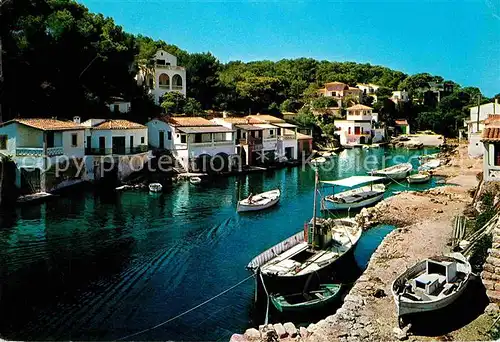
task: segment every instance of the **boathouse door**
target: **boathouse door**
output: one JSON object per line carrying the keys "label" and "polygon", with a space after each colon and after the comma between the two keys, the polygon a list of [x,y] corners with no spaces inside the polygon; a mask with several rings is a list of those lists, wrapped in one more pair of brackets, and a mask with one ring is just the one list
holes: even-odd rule
{"label": "boathouse door", "polygon": [[112,137],[112,153],[115,154],[125,154],[125,137]]}
{"label": "boathouse door", "polygon": [[165,133],[164,131],[159,131],[159,147],[160,149],[164,149]]}

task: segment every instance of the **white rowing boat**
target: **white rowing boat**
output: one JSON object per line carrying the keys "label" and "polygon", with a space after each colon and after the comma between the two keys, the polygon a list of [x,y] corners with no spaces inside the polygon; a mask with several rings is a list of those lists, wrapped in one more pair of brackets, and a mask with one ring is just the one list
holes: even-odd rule
{"label": "white rowing boat", "polygon": [[316,164],[321,164],[327,162],[327,159],[324,157],[318,157],[313,159],[312,158],[311,163]]}
{"label": "white rowing boat", "polygon": [[413,168],[412,164],[410,163],[402,163],[380,170],[374,170],[369,173],[373,176],[382,176],[392,180],[402,180],[406,178],[408,174]]}
{"label": "white rowing boat", "polygon": [[152,192],[156,193],[161,192],[163,187],[162,186],[160,183],[152,183],[148,185],[149,191]]}
{"label": "white rowing boat", "polygon": [[407,179],[408,183],[412,184],[416,184],[425,183],[429,181],[431,177],[432,176],[428,173],[417,173],[419,174],[414,174],[407,177]]}
{"label": "white rowing boat", "polygon": [[400,326],[405,324],[406,318],[410,314],[434,311],[448,306],[460,297],[464,291],[471,277],[472,272],[470,264],[464,256],[459,253],[452,253],[451,255],[432,257],[417,263],[395,279],[391,287],[398,313],[399,322]]}
{"label": "white rowing boat", "polygon": [[334,181],[323,181],[322,183],[334,186],[339,186],[353,188],[359,185],[371,183],[370,185],[364,186],[330,195],[323,198],[321,202],[321,210],[348,210],[366,207],[378,202],[383,198],[386,189],[384,184],[374,184],[374,182],[380,181],[385,179],[384,177],[370,176],[353,176],[351,177]]}
{"label": "white rowing boat", "polygon": [[250,196],[242,200],[238,201],[237,210],[238,212],[255,211],[262,210],[270,207],[278,203],[280,199],[280,190],[278,189],[273,190],[254,195],[251,194]]}
{"label": "white rowing boat", "polygon": [[423,164],[419,167],[419,170],[424,171],[426,171],[434,169],[440,166],[441,162],[439,159],[433,159],[435,160],[431,160]]}
{"label": "white rowing boat", "polygon": [[194,176],[189,178],[189,182],[194,185],[199,184],[203,181],[202,180],[200,177]]}

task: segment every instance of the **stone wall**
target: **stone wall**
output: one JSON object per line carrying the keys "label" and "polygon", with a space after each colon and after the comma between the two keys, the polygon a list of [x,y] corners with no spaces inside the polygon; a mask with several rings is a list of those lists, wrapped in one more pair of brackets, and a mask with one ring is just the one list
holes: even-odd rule
{"label": "stone wall", "polygon": [[500,227],[497,223],[497,227],[493,229],[492,236],[493,234],[492,248],[487,250],[489,254],[483,267],[483,271],[481,273],[481,278],[484,285],[487,291],[487,295],[491,302],[500,303]]}

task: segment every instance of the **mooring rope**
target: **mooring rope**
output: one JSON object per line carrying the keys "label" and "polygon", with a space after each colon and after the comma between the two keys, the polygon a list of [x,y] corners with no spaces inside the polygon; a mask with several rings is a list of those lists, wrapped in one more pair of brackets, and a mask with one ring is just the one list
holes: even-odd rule
{"label": "mooring rope", "polygon": [[262,276],[262,273],[259,272],[259,274],[265,293],[266,293],[267,301],[266,313],[265,320],[264,324],[267,325],[268,323],[269,304],[270,299],[269,298],[269,293],[268,293],[265,285],[264,280]]}
{"label": "mooring rope", "polygon": [[236,284],[214,296],[190,309],[183,312],[165,321],[154,326],[126,336],[116,339],[119,340],[124,340],[141,334],[155,329],[162,326],[191,312],[206,304],[228,292],[235,288],[254,276],[253,274],[246,278]]}

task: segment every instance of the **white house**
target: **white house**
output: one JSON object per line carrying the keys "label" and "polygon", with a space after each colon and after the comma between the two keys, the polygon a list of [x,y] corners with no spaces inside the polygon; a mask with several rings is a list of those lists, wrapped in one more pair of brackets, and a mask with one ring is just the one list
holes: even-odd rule
{"label": "white house", "polygon": [[486,125],[483,131],[481,141],[483,144],[484,149],[483,168],[483,173],[484,181],[500,181],[500,115],[495,116],[495,117],[487,119]]}
{"label": "white house", "polygon": [[131,109],[131,103],[130,101],[126,101],[122,98],[117,97],[112,97],[109,102],[108,100],[107,106],[108,106],[110,111],[114,113],[128,113]]}
{"label": "white house", "polygon": [[390,100],[397,104],[401,102],[408,102],[409,100],[409,93],[404,90],[396,90],[398,91],[393,91]]}
{"label": "white house", "polygon": [[137,171],[149,160],[150,156],[148,150],[148,131],[146,126],[126,120],[120,120],[90,119],[80,124],[85,128],[85,155],[87,156],[86,163],[90,180],[97,180],[104,176],[105,172],[105,163],[116,162],[117,172],[117,176],[121,180],[135,171]]}
{"label": "white house", "polygon": [[359,99],[362,93],[361,89],[355,87],[351,87],[345,83],[339,82],[330,82],[324,84],[324,88],[318,90],[318,92],[321,96],[332,97],[336,99],[338,103],[338,106],[342,106],[342,102],[346,97],[350,97],[355,99]]}
{"label": "white house", "polygon": [[228,170],[233,166],[235,153],[234,130],[217,124],[201,117],[176,117],[164,116],[151,120],[147,124],[150,140],[150,145],[155,148],[169,150],[172,154],[185,170],[195,172],[223,171]]}
{"label": "white house", "polygon": [[186,94],[186,72],[185,68],[177,65],[177,57],[163,50],[158,50],[155,55],[154,60],[154,66],[151,70],[143,65],[140,70],[136,78],[138,84],[146,86],[154,98],[155,104],[160,104],[161,98],[165,93],[175,91],[179,92],[185,96]]}
{"label": "white house", "polygon": [[[0,154],[12,157],[17,166],[16,179],[16,186],[24,193],[55,190],[82,181],[85,174],[85,170],[78,174],[74,165],[81,164],[84,154],[84,128],[75,122],[52,119],[16,119],[5,122],[0,125]],[[60,163],[70,163],[67,169],[58,173],[54,172],[55,168],[61,166],[60,170],[67,168]]]}
{"label": "white house", "polygon": [[483,145],[481,142],[481,134],[485,126],[485,120],[491,115],[500,115],[500,105],[497,98],[494,102],[480,105],[478,111],[478,106],[470,107],[470,119],[464,122],[467,126],[467,131],[469,143],[468,150],[469,155],[473,157],[478,157],[482,156],[484,152]]}
{"label": "white house", "polygon": [[373,97],[373,102],[376,103],[377,101],[377,97],[376,93],[377,91],[380,87],[379,85],[371,84],[372,83],[367,84],[361,83],[359,83],[355,85],[358,88],[365,94],[369,96]]}
{"label": "white house", "polygon": [[[333,124],[337,127],[341,145],[366,144],[377,142],[377,140],[373,138],[373,129],[372,124],[375,120],[374,116],[372,112],[373,108],[359,104],[347,108],[346,120],[335,120]],[[383,140],[385,137],[378,130],[377,139]]]}

